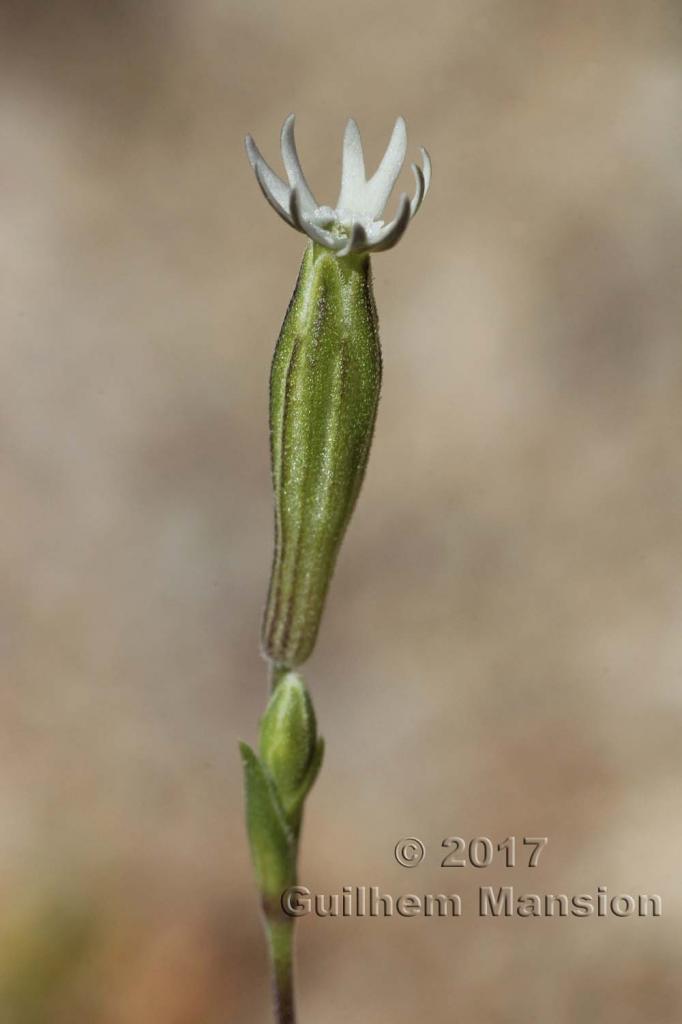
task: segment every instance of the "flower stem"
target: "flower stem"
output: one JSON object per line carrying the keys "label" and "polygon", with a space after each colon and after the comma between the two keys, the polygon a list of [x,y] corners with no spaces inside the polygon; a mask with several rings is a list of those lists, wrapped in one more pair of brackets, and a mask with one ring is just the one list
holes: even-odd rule
{"label": "flower stem", "polygon": [[288,671],[287,667],[276,662],[270,662],[269,679],[270,692],[273,694],[279,682]]}
{"label": "flower stem", "polygon": [[282,920],[280,916],[276,919],[266,913],[266,930],[271,960],[275,1017],[276,1024],[296,1024],[293,969],[294,938],[293,929],[295,923],[293,919]]}

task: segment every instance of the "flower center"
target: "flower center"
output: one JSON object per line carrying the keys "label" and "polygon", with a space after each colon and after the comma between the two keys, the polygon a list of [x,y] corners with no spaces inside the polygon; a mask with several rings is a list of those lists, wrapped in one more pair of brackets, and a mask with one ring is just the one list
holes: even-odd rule
{"label": "flower center", "polygon": [[383,225],[383,221],[374,220],[366,215],[342,208],[334,209],[328,206],[323,206],[315,209],[310,218],[315,225],[328,231],[336,237],[341,237],[345,238],[349,236],[354,223],[360,223],[369,237],[380,229]]}

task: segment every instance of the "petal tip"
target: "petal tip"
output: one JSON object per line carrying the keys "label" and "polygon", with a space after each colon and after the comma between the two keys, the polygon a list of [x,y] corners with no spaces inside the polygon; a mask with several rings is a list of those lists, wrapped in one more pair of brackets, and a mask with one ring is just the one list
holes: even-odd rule
{"label": "petal tip", "polygon": [[247,155],[252,168],[255,168],[259,155],[259,151],[251,134],[247,134],[244,139],[244,143]]}
{"label": "petal tip", "polygon": [[295,119],[295,113],[291,113],[284,119],[280,134],[280,135],[283,140],[287,135],[293,134]]}

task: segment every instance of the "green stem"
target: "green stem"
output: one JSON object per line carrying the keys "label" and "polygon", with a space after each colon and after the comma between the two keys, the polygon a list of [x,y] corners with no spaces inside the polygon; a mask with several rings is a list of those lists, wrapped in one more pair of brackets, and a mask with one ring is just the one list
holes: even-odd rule
{"label": "green stem", "polygon": [[293,932],[295,920],[283,910],[282,895],[296,884],[298,851],[304,801],[317,776],[324,754],[324,741],[317,733],[316,718],[311,699],[301,678],[278,663],[271,667],[272,694],[260,724],[258,754],[246,743],[240,743],[245,782],[246,820],[250,850],[261,899],[262,914],[272,970],[275,1011],[275,1024],[296,1024],[293,974],[294,970]]}
{"label": "green stem", "polygon": [[271,960],[276,1024],[296,1024],[296,1016],[294,992],[293,965],[294,933],[293,935],[294,919],[266,918],[266,928]]}
{"label": "green stem", "polygon": [[275,662],[269,662],[269,674],[270,692],[274,693],[275,689],[282,678],[289,670],[286,666]]}

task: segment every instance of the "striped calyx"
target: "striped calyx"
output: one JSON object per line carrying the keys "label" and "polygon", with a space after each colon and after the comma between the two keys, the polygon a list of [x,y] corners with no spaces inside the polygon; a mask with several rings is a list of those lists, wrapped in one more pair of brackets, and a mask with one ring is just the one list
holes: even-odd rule
{"label": "striped calyx", "polygon": [[275,500],[275,548],[269,594],[264,618],[262,639],[265,656],[278,665],[293,667],[305,661],[313,650],[329,583],[340,546],[364,476],[375,421],[381,381],[381,357],[369,258],[365,253],[338,256],[325,247],[311,242],[304,256],[297,284],[275,349],[270,382],[270,418],[272,471]]}

